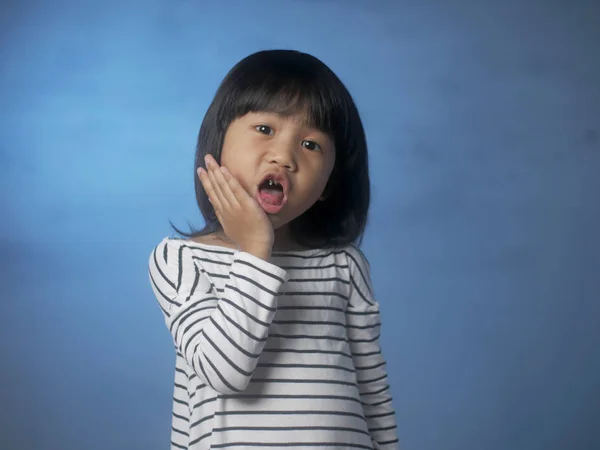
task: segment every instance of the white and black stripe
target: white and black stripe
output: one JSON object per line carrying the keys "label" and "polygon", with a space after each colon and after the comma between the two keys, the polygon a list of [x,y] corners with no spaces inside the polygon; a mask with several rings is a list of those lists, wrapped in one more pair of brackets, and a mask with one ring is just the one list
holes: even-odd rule
{"label": "white and black stripe", "polygon": [[380,323],[379,307],[373,296],[368,262],[357,247],[350,246],[343,249],[274,253],[270,263],[245,253],[168,237],[154,249],[149,260],[149,274],[152,287],[174,341],[176,354],[171,440],[171,448],[199,450],[212,448],[235,449],[277,448],[310,449],[396,449],[398,445],[396,424],[384,358],[379,345]]}

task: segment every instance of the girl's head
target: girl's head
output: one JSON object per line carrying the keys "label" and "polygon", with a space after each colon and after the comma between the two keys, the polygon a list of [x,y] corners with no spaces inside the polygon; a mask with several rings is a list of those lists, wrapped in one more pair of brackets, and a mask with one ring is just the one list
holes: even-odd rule
{"label": "girl's head", "polygon": [[[352,97],[337,76],[323,63],[311,55],[289,50],[259,51],[247,57],[232,68],[219,87],[202,123],[199,134],[195,162],[195,175],[199,166],[204,168],[204,156],[210,154],[221,164],[226,165],[251,195],[255,195],[266,173],[280,173],[289,178],[290,190],[287,202],[281,211],[269,215],[275,228],[287,226],[290,237],[297,243],[312,247],[331,247],[357,242],[362,238],[367,219],[370,197],[367,148],[363,125]],[[197,201],[207,226],[200,234],[221,230],[219,223],[199,179],[195,176],[195,186]]]}

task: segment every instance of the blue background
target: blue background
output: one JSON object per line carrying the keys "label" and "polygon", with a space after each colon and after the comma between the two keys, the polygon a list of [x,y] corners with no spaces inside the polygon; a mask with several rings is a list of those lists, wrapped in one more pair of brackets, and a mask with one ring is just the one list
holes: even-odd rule
{"label": "blue background", "polygon": [[296,48],[319,56],[344,80],[361,109],[369,139],[374,194],[371,219],[364,245],[384,314],[383,340],[404,449],[434,450],[469,449],[600,449],[600,200],[600,3],[591,1],[358,1],[231,1],[171,0],[68,2],[2,1],[0,15],[1,316],[0,449],[166,449],[169,441],[174,355],[171,340],[148,284],[147,263],[150,251],[170,230],[168,222],[202,225],[193,194],[193,154],[198,127],[219,82],[232,65],[248,54],[264,48]]}

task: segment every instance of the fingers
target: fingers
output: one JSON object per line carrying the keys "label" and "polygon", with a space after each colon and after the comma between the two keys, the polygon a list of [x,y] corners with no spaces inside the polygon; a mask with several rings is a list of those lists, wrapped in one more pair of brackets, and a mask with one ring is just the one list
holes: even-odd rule
{"label": "fingers", "polygon": [[240,204],[244,204],[246,200],[250,199],[250,195],[248,193],[226,167],[222,166],[221,170],[223,177],[227,184],[229,188],[227,191],[231,196],[231,202],[235,201]]}
{"label": "fingers", "polygon": [[200,166],[197,171],[197,174],[207,195],[209,201],[213,206],[214,210],[221,210],[222,206],[217,194],[209,177],[208,171]]}
{"label": "fingers", "polygon": [[225,208],[230,206],[227,196],[225,195],[222,177],[222,175],[219,177],[220,170],[209,164],[208,167],[208,176],[216,196],[218,199],[222,207]]}
{"label": "fingers", "polygon": [[207,162],[208,166],[210,167],[209,174],[212,175],[217,186],[216,190],[218,189],[222,196],[221,201],[223,204],[227,203],[228,206],[235,207],[239,206],[239,201],[231,188],[231,183],[236,179],[223,167],[219,167],[215,160],[210,157]]}
{"label": "fingers", "polygon": [[219,167],[218,163],[212,157],[207,155],[205,159],[207,169],[198,168],[198,175],[209,198],[217,213],[223,213],[224,209],[228,209],[239,206],[239,202],[238,197],[241,187],[235,178],[223,167]]}

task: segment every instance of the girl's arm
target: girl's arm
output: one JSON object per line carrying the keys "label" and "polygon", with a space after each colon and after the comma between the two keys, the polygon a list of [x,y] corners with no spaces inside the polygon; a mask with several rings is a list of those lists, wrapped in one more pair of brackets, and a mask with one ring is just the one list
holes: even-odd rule
{"label": "girl's arm", "polygon": [[229,394],[243,391],[248,385],[266,341],[269,327],[276,311],[277,293],[287,276],[285,271],[263,260],[243,252],[236,253],[229,272],[229,279],[220,298],[216,297],[216,292],[209,279],[193,259],[190,249],[180,241],[166,239],[151,252],[149,263],[149,274],[153,290],[165,317],[166,323],[173,337],[177,352],[181,354],[200,379],[220,393]]}
{"label": "girl's arm", "polygon": [[358,385],[364,412],[372,439],[376,449],[398,449],[397,426],[386,369],[386,365],[379,342],[381,322],[379,307],[373,296],[368,262],[362,253],[356,247],[351,247],[348,251],[348,261],[350,269],[350,297],[346,313],[348,338],[356,369]]}

